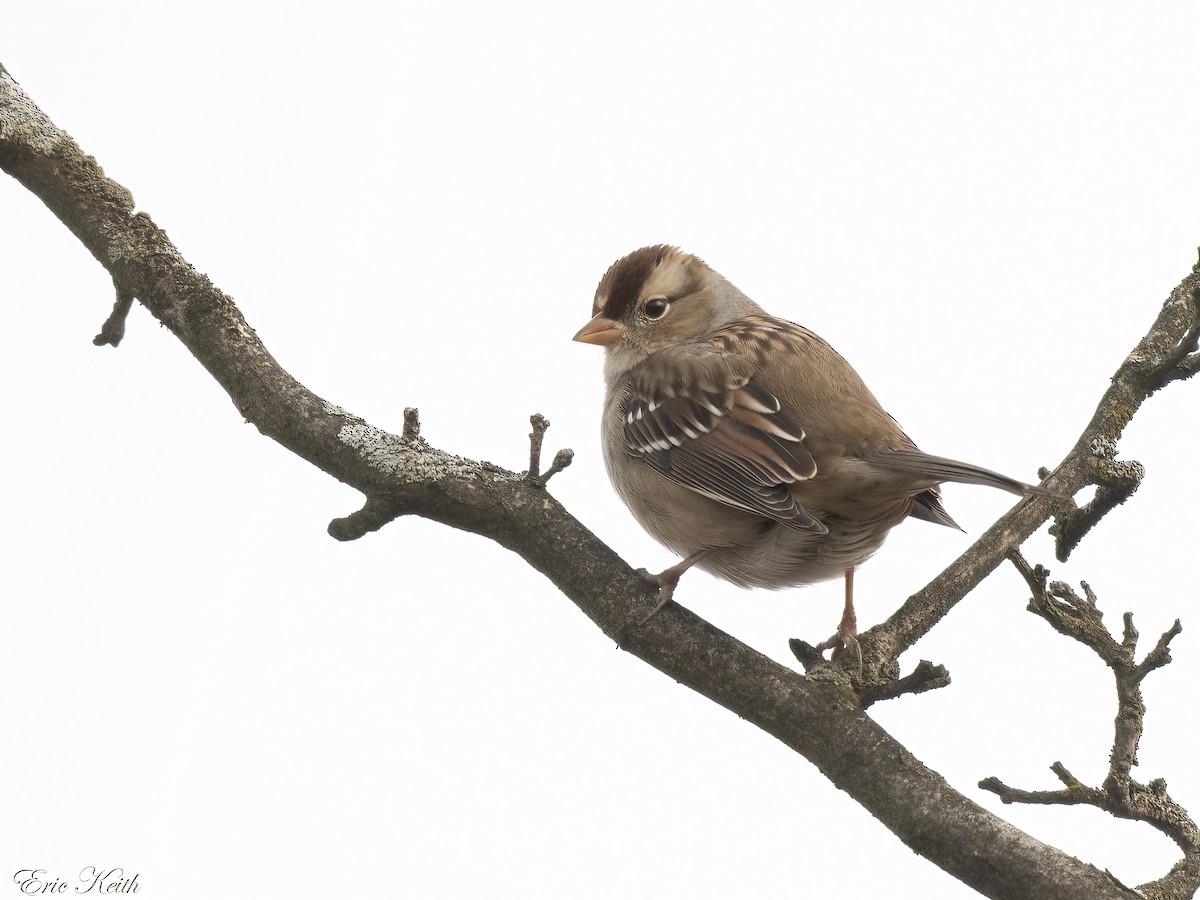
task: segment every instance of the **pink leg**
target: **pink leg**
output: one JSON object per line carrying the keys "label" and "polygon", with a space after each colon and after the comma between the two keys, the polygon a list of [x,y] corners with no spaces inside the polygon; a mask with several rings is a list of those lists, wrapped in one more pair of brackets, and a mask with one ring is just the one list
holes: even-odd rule
{"label": "pink leg", "polygon": [[685,572],[707,554],[708,550],[704,549],[692,554],[677,564],[656,575],[648,573],[644,570],[638,570],[647,581],[659,588],[659,601],[652,611],[638,625],[644,625],[658,613],[673,597],[673,593],[681,576]]}
{"label": "pink leg", "polygon": [[845,600],[842,618],[834,635],[827,640],[817,645],[815,649],[819,651],[832,650],[831,661],[836,661],[843,653],[850,652],[855,658],[860,671],[862,663],[861,648],[857,639],[857,624],[853,601],[853,583],[854,567],[845,569]]}

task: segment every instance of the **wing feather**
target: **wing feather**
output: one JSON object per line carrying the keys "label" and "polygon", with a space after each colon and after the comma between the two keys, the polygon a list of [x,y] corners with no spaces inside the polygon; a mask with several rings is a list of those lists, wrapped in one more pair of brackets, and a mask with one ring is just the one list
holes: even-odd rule
{"label": "wing feather", "polygon": [[664,350],[648,358],[633,374],[625,424],[627,450],[678,483],[713,499],[760,515],[796,529],[823,532],[826,528],[798,504],[788,487],[816,475],[816,464],[804,444],[804,429],[782,407],[779,399],[754,378],[755,366],[751,359],[710,344],[706,347]]}

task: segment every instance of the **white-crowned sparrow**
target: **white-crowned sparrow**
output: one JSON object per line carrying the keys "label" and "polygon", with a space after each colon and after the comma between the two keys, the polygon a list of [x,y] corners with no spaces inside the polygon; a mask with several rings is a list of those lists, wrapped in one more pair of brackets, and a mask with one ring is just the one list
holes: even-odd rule
{"label": "white-crowned sparrow", "polygon": [[908,516],[957,527],[942,505],[937,485],[945,481],[991,485],[1022,495],[1040,489],[973,465],[922,453],[883,409],[851,366],[825,341],[804,327],[772,316],[698,258],[667,245],[642,248],[613,263],[598,285],[591,318],[574,340],[605,346],[604,459],[615,489],[644,528],[684,560],[652,579],[661,587],[657,611],[669,601],[680,574],[694,564],[742,587],[785,588],[845,575],[845,608],[838,632],[820,648],[857,651],[852,572],[880,546],[889,530]]}

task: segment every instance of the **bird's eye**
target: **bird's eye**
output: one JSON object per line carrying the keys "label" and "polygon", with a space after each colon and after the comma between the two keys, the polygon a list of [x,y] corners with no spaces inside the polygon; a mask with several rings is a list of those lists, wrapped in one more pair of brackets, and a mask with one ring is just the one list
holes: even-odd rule
{"label": "bird's eye", "polygon": [[652,298],[646,302],[643,309],[645,316],[649,319],[659,319],[665,314],[668,308],[668,302],[662,298]]}

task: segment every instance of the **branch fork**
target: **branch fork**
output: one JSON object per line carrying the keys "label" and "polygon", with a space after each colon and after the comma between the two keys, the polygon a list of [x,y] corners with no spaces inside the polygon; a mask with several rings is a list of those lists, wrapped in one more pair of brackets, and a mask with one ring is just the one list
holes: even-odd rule
{"label": "branch fork", "polygon": [[1164,779],[1155,779],[1144,785],[1131,777],[1131,770],[1137,763],[1137,749],[1144,727],[1145,708],[1140,687],[1147,674],[1170,663],[1170,643],[1183,630],[1177,619],[1139,663],[1135,660],[1139,636],[1130,612],[1124,614],[1122,635],[1119,641],[1104,627],[1095,592],[1086,582],[1081,582],[1083,597],[1064,581],[1049,581],[1049,571],[1040,565],[1032,566],[1015,550],[1008,556],[1033,592],[1027,609],[1047,621],[1055,630],[1090,648],[1114,672],[1118,702],[1108,773],[1100,787],[1088,787],[1078,780],[1060,761],[1050,767],[1065,787],[1052,791],[1029,791],[1010,787],[994,776],[982,780],[978,787],[996,794],[1004,804],[1090,805],[1117,817],[1145,822],[1172,839],[1184,853],[1183,859],[1163,878],[1138,888],[1143,897],[1188,898],[1200,887],[1200,830],[1187,811],[1169,796]]}
{"label": "branch fork", "polygon": [[570,465],[574,455],[572,449],[561,449],[555,455],[550,466],[544,473],[540,473],[542,447],[545,433],[550,426],[550,422],[540,414],[535,414],[530,417],[530,422],[533,429],[529,436],[530,442],[530,456],[529,467],[525,475],[527,482],[544,487],[552,477]]}
{"label": "branch fork", "polygon": [[1059,562],[1065,562],[1084,537],[1104,516],[1130,498],[1140,485],[1145,475],[1145,468],[1140,462],[1117,460],[1117,449],[1114,441],[1098,438],[1090,443],[1086,472],[1089,483],[1096,485],[1096,492],[1092,499],[1082,507],[1075,507],[1056,513],[1054,523],[1048,531],[1056,540],[1056,557]]}

